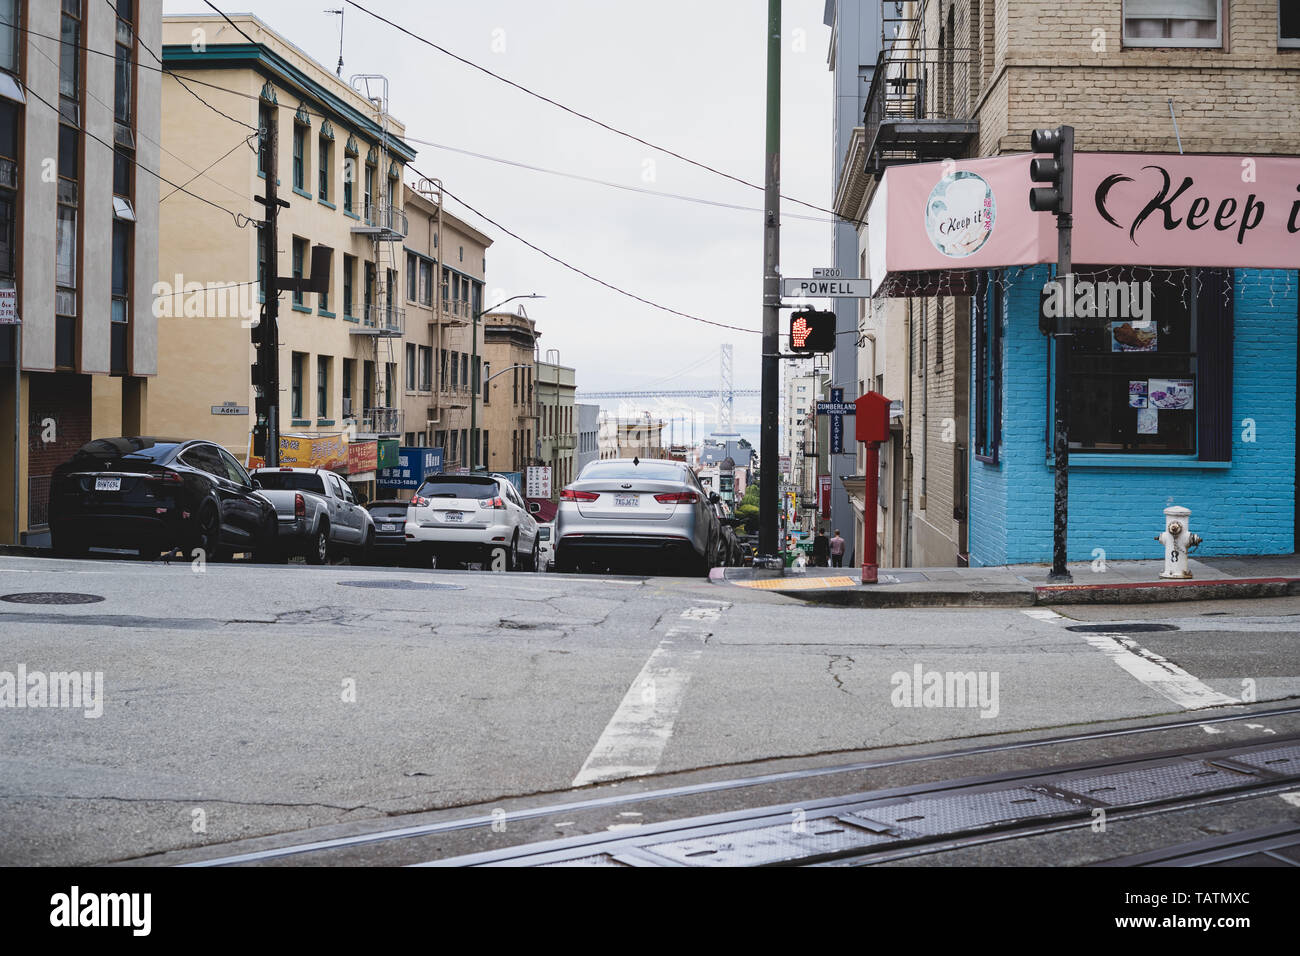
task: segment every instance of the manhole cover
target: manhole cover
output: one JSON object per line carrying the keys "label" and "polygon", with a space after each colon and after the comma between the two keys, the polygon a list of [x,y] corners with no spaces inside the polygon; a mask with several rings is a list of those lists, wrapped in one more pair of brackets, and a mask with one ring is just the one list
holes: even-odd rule
{"label": "manhole cover", "polygon": [[68,592],[25,592],[4,595],[0,596],[0,600],[12,603],[42,605],[70,605],[96,603],[105,600],[102,596],[91,594]]}
{"label": "manhole cover", "polygon": [[431,582],[421,582],[406,580],[400,580],[386,581],[382,580],[372,581],[363,580],[361,581],[341,581],[336,583],[342,586],[376,589],[405,590],[465,590],[464,586]]}
{"label": "manhole cover", "polygon": [[1146,632],[1177,631],[1179,627],[1171,624],[1157,623],[1107,623],[1066,626],[1066,630],[1074,632],[1092,633],[1123,634]]}

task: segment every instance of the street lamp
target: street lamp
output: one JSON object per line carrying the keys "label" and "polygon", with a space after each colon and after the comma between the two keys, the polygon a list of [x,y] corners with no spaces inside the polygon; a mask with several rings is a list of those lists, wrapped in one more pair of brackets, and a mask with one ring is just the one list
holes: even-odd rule
{"label": "street lamp", "polygon": [[[470,472],[477,470],[480,441],[477,432],[477,408],[479,393],[482,387],[481,372],[474,376],[481,380],[473,382],[471,398],[471,412],[470,435],[471,450],[470,455]],[[483,315],[493,312],[509,302],[519,299],[540,299],[546,296],[534,293],[517,295],[506,299],[491,307],[474,312],[472,316],[472,349],[471,368],[477,372],[479,359],[478,351],[477,332],[478,321]]]}

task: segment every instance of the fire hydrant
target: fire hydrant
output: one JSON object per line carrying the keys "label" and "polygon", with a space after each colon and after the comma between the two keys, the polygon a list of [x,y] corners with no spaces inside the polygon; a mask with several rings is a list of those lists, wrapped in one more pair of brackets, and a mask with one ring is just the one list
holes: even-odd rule
{"label": "fire hydrant", "polygon": [[1164,532],[1154,537],[1165,546],[1165,566],[1160,576],[1164,578],[1179,579],[1188,579],[1194,577],[1188,567],[1188,551],[1203,542],[1200,536],[1189,531],[1190,509],[1178,506],[1164,508],[1166,527]]}

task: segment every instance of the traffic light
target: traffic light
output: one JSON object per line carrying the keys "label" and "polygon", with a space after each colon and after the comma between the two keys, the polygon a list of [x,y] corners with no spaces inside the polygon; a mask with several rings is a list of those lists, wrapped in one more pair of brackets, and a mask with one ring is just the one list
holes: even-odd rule
{"label": "traffic light", "polygon": [[834,352],[836,342],[835,313],[828,311],[806,310],[792,313],[790,329],[791,350],[796,353],[806,354]]}
{"label": "traffic light", "polygon": [[1051,212],[1057,215],[1072,215],[1072,189],[1074,130],[1072,126],[1060,126],[1053,129],[1035,129],[1031,136],[1031,152],[1036,153],[1051,153],[1053,158],[1034,158],[1030,165],[1030,177],[1032,181],[1053,184],[1045,187],[1035,187],[1030,190],[1029,203],[1031,210],[1037,212]]}

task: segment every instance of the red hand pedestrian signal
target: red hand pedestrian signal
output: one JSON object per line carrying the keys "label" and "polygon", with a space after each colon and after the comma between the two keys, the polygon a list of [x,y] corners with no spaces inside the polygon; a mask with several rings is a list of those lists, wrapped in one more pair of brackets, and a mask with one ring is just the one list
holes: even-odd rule
{"label": "red hand pedestrian signal", "polygon": [[806,319],[801,315],[793,320],[791,332],[792,346],[795,349],[800,350],[805,348],[806,341],[812,330],[808,324]]}
{"label": "red hand pedestrian signal", "polygon": [[827,311],[806,310],[793,313],[791,317],[790,334],[792,352],[799,353],[823,353],[835,351],[835,313]]}

